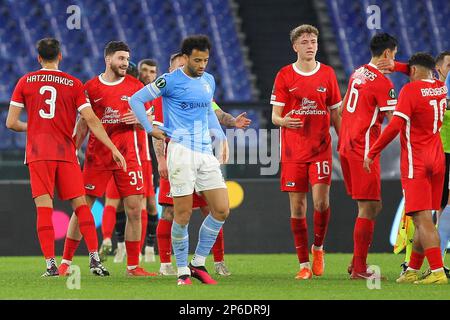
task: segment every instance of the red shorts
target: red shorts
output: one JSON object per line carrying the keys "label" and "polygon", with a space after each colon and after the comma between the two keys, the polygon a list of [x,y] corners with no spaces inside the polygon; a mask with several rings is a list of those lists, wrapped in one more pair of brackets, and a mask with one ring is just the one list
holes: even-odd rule
{"label": "red shorts", "polygon": [[[165,179],[160,177],[159,190],[158,203],[161,205],[169,205],[173,206],[173,199],[170,192],[170,183],[168,179]],[[193,209],[202,207],[207,206],[207,203],[205,199],[200,195],[194,192],[193,195]]]}
{"label": "red shorts", "polygon": [[306,163],[281,163],[281,191],[292,192],[298,192],[307,193],[309,190],[309,183],[312,186],[316,184],[324,184],[331,185],[332,159],[328,158],[329,159]]}
{"label": "red shorts", "polygon": [[141,167],[136,167],[134,168],[127,168],[127,172],[125,172],[121,169],[113,170],[99,170],[90,168],[83,171],[84,187],[87,195],[97,197],[102,197],[105,193],[107,185],[111,178],[113,177],[120,199],[132,195],[144,194],[143,176]]}
{"label": "red shorts", "polygon": [[[144,197],[151,197],[155,195],[153,187],[153,181],[152,183],[153,178],[151,161],[142,161],[143,178],[144,184]],[[112,178],[109,180],[106,188],[105,197],[111,199],[121,199],[119,192],[115,183],[114,177],[110,177]],[[148,176],[150,172],[150,177]]]}
{"label": "red shorts", "polygon": [[152,162],[150,161],[142,161],[142,165],[144,184],[144,196],[147,197],[151,197],[155,196],[154,188],[153,183],[153,177]]}
{"label": "red shorts", "polygon": [[363,167],[363,161],[347,157],[343,155],[340,155],[340,161],[346,189],[348,194],[355,200],[373,200],[377,201],[381,200],[381,189],[380,166],[379,158],[372,163],[371,168],[371,173],[366,172]]}
{"label": "red shorts", "polygon": [[33,199],[41,195],[49,194],[53,200],[54,194],[54,188],[56,184],[59,197],[62,200],[67,200],[76,198],[85,195],[83,184],[83,178],[81,169],[78,163],[48,160],[50,161],[36,161],[28,164]]}
{"label": "red shorts", "polygon": [[401,180],[403,191],[405,198],[405,213],[409,215],[415,212],[425,210],[439,210],[443,190],[442,189],[442,184],[443,186],[445,172],[443,171],[440,173],[436,173],[430,177],[408,179],[410,178],[402,178]]}

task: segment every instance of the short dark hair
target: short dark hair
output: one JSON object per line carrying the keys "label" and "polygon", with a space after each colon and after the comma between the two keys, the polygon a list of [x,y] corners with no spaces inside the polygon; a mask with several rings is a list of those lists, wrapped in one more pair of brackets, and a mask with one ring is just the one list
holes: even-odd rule
{"label": "short dark hair", "polygon": [[201,51],[210,51],[211,49],[211,44],[209,38],[205,35],[195,35],[185,38],[182,42],[181,49],[181,53],[189,56],[191,55],[193,50],[195,49]]}
{"label": "short dark hair", "polygon": [[105,57],[113,54],[117,51],[123,51],[130,52],[129,46],[124,42],[122,41],[111,41],[107,43],[104,50],[104,55]]}
{"label": "short dark hair", "polygon": [[446,56],[450,56],[450,51],[446,50],[448,51],[444,51],[439,54],[436,58],[435,63],[438,64],[442,63],[444,59]]}
{"label": "short dark hair", "polygon": [[153,66],[157,67],[157,62],[155,60],[151,59],[144,59],[140,61],[139,62],[137,68],[140,69],[143,64],[150,65],[148,66]]}
{"label": "short dark hair", "polygon": [[140,77],[139,76],[138,68],[137,67],[135,63],[131,61],[129,61],[129,64],[126,73],[136,78]]}
{"label": "short dark hair", "polygon": [[184,54],[180,52],[176,52],[178,53],[175,53],[170,56],[169,65],[171,65],[176,58],[184,56],[182,55]]}
{"label": "short dark hair", "polygon": [[424,52],[417,52],[411,56],[408,62],[409,67],[415,66],[419,66],[432,70],[434,69],[436,64],[435,60],[431,54]]}
{"label": "short dark hair", "polygon": [[373,36],[370,42],[370,50],[373,57],[377,57],[381,55],[386,49],[394,50],[398,45],[398,42],[396,38],[387,33],[378,33]]}
{"label": "short dark hair", "polygon": [[36,46],[39,56],[41,56],[43,60],[49,61],[53,61],[56,60],[61,51],[60,47],[60,43],[57,39],[53,38],[43,38],[37,42]]}

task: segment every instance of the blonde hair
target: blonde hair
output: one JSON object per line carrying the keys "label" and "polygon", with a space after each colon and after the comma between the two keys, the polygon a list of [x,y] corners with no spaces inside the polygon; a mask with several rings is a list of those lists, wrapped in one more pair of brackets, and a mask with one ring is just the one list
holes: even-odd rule
{"label": "blonde hair", "polygon": [[307,33],[317,35],[315,36],[319,37],[319,32],[317,28],[311,25],[307,24],[303,24],[293,29],[290,33],[290,37],[291,43],[294,43],[302,34]]}

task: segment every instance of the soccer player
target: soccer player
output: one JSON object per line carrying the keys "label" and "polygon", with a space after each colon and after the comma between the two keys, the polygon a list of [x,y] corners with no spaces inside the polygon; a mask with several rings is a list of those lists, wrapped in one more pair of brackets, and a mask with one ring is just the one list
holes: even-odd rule
{"label": "soccer player", "polygon": [[[434,284],[446,284],[447,280],[443,267],[443,262],[440,250],[439,236],[432,219],[432,210],[438,210],[440,206],[445,169],[445,161],[442,144],[439,133],[446,107],[446,95],[448,90],[443,82],[433,79],[432,72],[435,66],[435,59],[427,53],[415,53],[408,62],[410,69],[410,82],[402,88],[393,118],[381,135],[370,149],[364,160],[364,168],[370,173],[374,160],[383,149],[401,132],[401,178],[402,186],[405,197],[405,212],[413,217],[415,228],[413,250],[407,271],[397,279],[397,283]],[[419,271],[426,256],[432,272],[423,279],[419,280]]]}
{"label": "soccer player", "polygon": [[[137,128],[137,142],[143,171],[144,191],[144,196],[142,206],[141,219],[142,223],[141,252],[146,241],[144,262],[155,262],[154,245],[158,218],[156,208],[155,195],[153,185],[152,162],[151,164],[150,149],[147,135],[144,130]],[[117,188],[114,184],[114,178],[107,183],[105,205],[102,227],[103,237],[103,242],[100,251],[100,257],[102,261],[106,259],[107,255],[112,251],[112,245],[111,238],[116,219],[116,210],[120,200]],[[156,77],[157,70],[156,61],[149,59],[145,59],[140,61],[137,68],[131,61],[126,73],[139,77],[140,82],[146,85],[154,81]],[[125,255],[125,243],[119,241],[114,261],[121,263]],[[120,240],[124,239],[125,224],[119,222],[116,229],[116,233]],[[135,118],[132,112],[129,116],[125,116],[123,120],[130,124],[135,123]],[[151,113],[151,108],[146,112]]]}
{"label": "soccer player", "polygon": [[[173,218],[173,200],[170,193],[170,184],[167,175],[167,166],[166,157],[167,143],[153,138],[154,149],[158,163],[158,168],[160,175],[160,189],[158,201],[162,208],[162,219],[159,220],[157,229],[158,249],[161,263],[160,274],[165,275],[171,275],[176,274],[171,265],[171,238],[170,236]],[[215,270],[216,273],[223,276],[229,276],[231,274],[224,262],[224,244],[223,227],[219,233],[215,242],[212,248]],[[213,101],[213,109],[220,123],[228,127],[233,127],[245,129],[250,125],[251,121],[245,117],[245,112],[235,118],[232,115],[225,112]],[[210,211],[204,198],[194,192],[193,197],[193,209],[200,208],[202,215],[206,217]],[[170,60],[169,73],[185,65],[186,61],[182,53],[176,53],[171,56]],[[153,105],[154,111],[154,123],[160,126],[164,124],[161,100],[160,98],[155,100]]]}
{"label": "soccer player", "polygon": [[341,130],[339,136],[338,148],[345,185],[348,193],[358,203],[358,213],[353,233],[354,245],[353,259],[350,269],[352,279],[367,279],[375,275],[367,272],[366,260],[373,236],[375,220],[381,209],[381,185],[379,156],[375,161],[370,173],[365,172],[362,165],[369,149],[380,135],[382,123],[386,116],[391,119],[397,101],[393,83],[376,66],[378,60],[384,58],[395,59],[398,43],[394,37],[386,33],[380,33],[373,36],[370,42],[370,49],[372,57],[369,63],[361,66],[354,71],[349,80],[347,93],[341,106],[342,114]]}
{"label": "soccer player", "polygon": [[[319,31],[312,25],[301,25],[291,31],[290,38],[294,50],[297,54],[297,61],[282,68],[276,76],[271,99],[272,109],[272,122],[276,125],[281,127],[281,191],[289,193],[291,213],[291,228],[294,238],[300,269],[295,278],[301,280],[311,279],[312,275],[321,276],[324,271],[324,253],[323,246],[330,215],[329,196],[332,162],[330,127],[330,119],[338,135],[340,124],[340,117],[338,109],[341,103],[341,97],[336,77],[333,68],[316,61]],[[314,207],[314,242],[311,249],[313,257],[312,271],[309,258],[307,225],[306,220],[306,211],[308,187],[309,182],[312,186],[312,192]]]}
{"label": "soccer player", "polygon": [[[86,98],[81,81],[74,77],[59,70],[58,66],[62,58],[59,41],[53,38],[45,38],[37,42],[38,60],[43,69],[24,75],[19,81],[13,93],[6,123],[7,128],[20,132],[27,131],[26,160],[30,173],[30,179],[32,194],[37,210],[37,231],[41,249],[46,260],[47,269],[43,276],[59,276],[58,269],[55,259],[54,238],[54,229],[52,220],[54,187],[57,186],[59,197],[63,200],[70,200],[76,216],[80,222],[79,230],[84,237],[89,251],[90,263],[90,270],[93,274],[101,276],[108,276],[109,272],[101,265],[97,251],[98,241],[93,217],[84,197],[83,178],[76,154],[75,142],[72,136],[76,121],[77,111],[83,116],[87,125],[97,137],[102,146],[113,160],[111,164],[116,170],[126,170],[126,162],[122,155],[109,138],[101,123],[93,111],[90,103]],[[29,122],[23,122],[19,120],[20,114],[25,107]]]}
{"label": "soccer player", "polygon": [[[217,283],[208,273],[205,267],[205,261],[229,213],[228,195],[218,160],[213,156],[209,129],[214,129],[220,142],[226,141],[225,136],[212,109],[212,103],[215,87],[214,77],[205,71],[208,62],[211,45],[208,37],[201,35],[187,37],[183,41],[181,50],[187,62],[183,68],[178,69],[171,73],[162,75],[156,81],[142,89],[132,96],[130,103],[140,122],[148,133],[152,132],[152,126],[146,117],[144,103],[162,96],[162,101],[165,125],[164,129],[170,138],[167,153],[168,174],[174,205],[174,217],[172,226],[171,235],[178,271],[178,285],[191,285],[190,275],[207,284],[213,284]],[[205,218],[199,232],[199,239],[194,257],[189,265],[187,261],[189,245],[188,225],[192,212],[193,194],[194,190],[203,194],[212,212]]]}
{"label": "soccer player", "polygon": [[[113,176],[120,195],[123,200],[127,219],[125,235],[125,241],[127,256],[127,263],[126,274],[130,276],[154,276],[139,266],[139,258],[141,234],[141,222],[142,196],[144,189],[141,162],[137,145],[137,132],[134,124],[127,124],[125,119],[130,113],[128,102],[130,96],[143,87],[142,83],[133,77],[126,74],[129,62],[130,50],[126,43],[119,41],[111,41],[106,46],[104,51],[105,63],[105,72],[88,81],[85,85],[86,92],[93,106],[94,111],[101,119],[106,131],[110,134],[112,141],[117,142],[127,161],[127,171],[125,172],[116,169],[109,160],[109,151],[99,144],[96,135],[90,135],[87,148],[83,174],[87,201],[91,207],[96,198],[103,196],[108,180]],[[82,225],[72,216],[67,233],[63,259],[60,269],[62,274],[66,273],[81,238],[78,228]],[[152,132],[153,136],[163,139],[164,135],[160,129],[156,128]],[[82,119],[79,128],[84,128]],[[84,135],[81,129],[77,134]]]}

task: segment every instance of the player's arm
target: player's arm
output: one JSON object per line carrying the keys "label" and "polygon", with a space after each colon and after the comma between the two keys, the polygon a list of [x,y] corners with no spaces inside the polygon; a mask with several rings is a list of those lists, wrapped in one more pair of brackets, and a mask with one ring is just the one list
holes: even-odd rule
{"label": "player's arm", "polygon": [[111,150],[114,159],[119,166],[126,172],[126,162],[124,158],[117,148],[110,139],[105,130],[101,122],[95,114],[91,106],[82,108],[80,112],[87,126],[94,135],[99,140],[106,146]]}
{"label": "player's arm", "polygon": [[395,61],[393,59],[383,58],[381,60],[380,58],[376,65],[378,69],[382,70],[385,73],[399,72],[404,74],[408,76],[410,72],[409,65],[406,63]]}
{"label": "player's arm", "polygon": [[81,116],[78,120],[76,124],[75,131],[75,138],[74,136],[75,141],[76,149],[80,149],[88,133],[89,129],[87,124],[83,117]]}
{"label": "player's arm", "polygon": [[168,169],[166,160],[165,155],[165,144],[164,140],[160,140],[153,137],[152,138],[153,146],[157,161],[158,165],[158,170],[160,177],[165,178],[163,179],[168,179]]}
{"label": "player's arm", "polygon": [[23,107],[15,106],[17,105],[10,104],[8,113],[6,121],[6,126],[7,128],[17,132],[23,132],[27,131],[27,123],[20,120],[20,117]]}
{"label": "player's arm", "polygon": [[212,105],[208,113],[208,128],[210,132],[210,135],[214,137],[219,141],[221,147],[220,150],[220,162],[225,164],[228,160],[229,154],[229,150],[227,140],[225,135],[221,127]]}
{"label": "player's arm", "polygon": [[157,127],[153,127],[152,123],[148,117],[147,112],[144,104],[162,95],[160,94],[150,92],[149,86],[154,85],[152,84],[143,88],[138,91],[130,98],[129,103],[135,115],[146,132],[150,134],[154,137],[158,139],[165,140],[165,134],[162,130]]}
{"label": "player's arm", "polygon": [[335,108],[330,111],[330,115],[331,123],[334,127],[336,134],[339,135],[339,131],[340,131],[342,116],[341,118],[340,108]]}
{"label": "player's arm", "polygon": [[403,116],[399,114],[399,116],[395,116],[386,127],[383,131],[379,138],[378,138],[374,144],[370,149],[367,155],[364,160],[364,169],[370,173],[370,166],[373,162],[373,160],[398,134],[405,123],[404,114]]}
{"label": "player's arm", "polygon": [[227,127],[234,127],[240,129],[245,129],[250,125],[251,121],[251,120],[246,117],[246,112],[239,114],[236,118],[234,117],[230,114],[224,111],[213,101],[213,109],[220,123],[221,124]]}
{"label": "player's arm", "polygon": [[294,129],[300,128],[304,125],[300,119],[291,117],[293,110],[288,113],[287,113],[283,118],[282,113],[284,107],[273,105],[272,114],[272,123],[277,126],[289,128]]}

